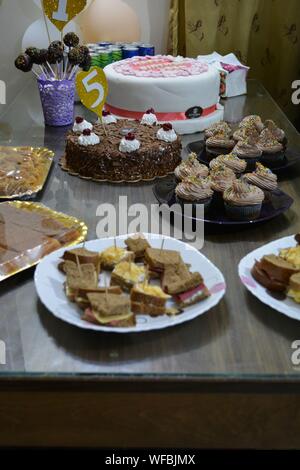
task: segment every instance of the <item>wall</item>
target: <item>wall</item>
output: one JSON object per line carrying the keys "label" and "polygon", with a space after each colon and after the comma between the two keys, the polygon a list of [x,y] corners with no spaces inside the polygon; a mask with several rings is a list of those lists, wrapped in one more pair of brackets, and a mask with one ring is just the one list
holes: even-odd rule
{"label": "wall", "polygon": [[[41,18],[41,10],[37,5],[37,0],[0,0],[0,80],[4,80],[7,85],[7,104],[11,103],[16,95],[27,83],[33,76],[31,73],[25,74],[16,70],[14,66],[14,59],[21,51],[23,35],[29,26],[35,21]],[[142,36],[142,41],[153,43],[156,47],[158,53],[166,51],[168,31],[168,16],[170,0],[125,0],[137,13],[141,22]],[[4,111],[6,106],[0,103],[0,116]]]}

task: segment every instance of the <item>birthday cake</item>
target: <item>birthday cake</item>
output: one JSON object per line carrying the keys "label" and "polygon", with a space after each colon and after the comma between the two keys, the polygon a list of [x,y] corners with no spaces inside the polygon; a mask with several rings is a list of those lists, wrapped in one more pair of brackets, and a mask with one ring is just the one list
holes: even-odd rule
{"label": "birthday cake", "polygon": [[143,57],[135,57],[111,64],[104,68],[108,83],[109,93],[107,98],[106,109],[118,117],[129,119],[141,119],[146,108],[154,108],[159,122],[171,122],[178,133],[183,134],[203,131],[212,124],[223,119],[223,107],[219,104],[220,84],[220,75],[216,68],[194,59],[169,56],[145,56]]}
{"label": "birthday cake", "polygon": [[66,140],[66,152],[62,162],[62,167],[72,174],[99,181],[122,182],[148,181],[171,174],[181,161],[182,144],[180,139],[169,122],[162,125],[151,124],[152,120],[156,119],[153,110],[149,110],[145,113],[143,122],[127,120],[117,120],[107,111],[103,112],[102,122],[91,124],[80,117],[76,118],[73,128],[68,134]]}

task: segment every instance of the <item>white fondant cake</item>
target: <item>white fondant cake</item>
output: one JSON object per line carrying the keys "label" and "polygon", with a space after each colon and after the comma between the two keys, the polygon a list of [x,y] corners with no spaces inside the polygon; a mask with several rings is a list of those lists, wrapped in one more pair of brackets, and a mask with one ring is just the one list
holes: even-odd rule
{"label": "white fondant cake", "polygon": [[206,64],[193,59],[169,56],[136,57],[111,64],[104,69],[108,82],[109,92],[105,108],[118,117],[141,120],[147,108],[153,108],[159,122],[171,122],[178,133],[183,134],[198,132],[202,131],[213,123],[223,119],[223,107],[219,104],[220,82],[220,74],[215,68]]}

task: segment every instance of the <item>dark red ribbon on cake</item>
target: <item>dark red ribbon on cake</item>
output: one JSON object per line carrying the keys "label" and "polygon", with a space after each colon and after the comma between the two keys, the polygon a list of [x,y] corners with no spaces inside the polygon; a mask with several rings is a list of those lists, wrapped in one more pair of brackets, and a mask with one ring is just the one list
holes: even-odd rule
{"label": "dark red ribbon on cake", "polygon": [[[119,108],[106,104],[105,109],[115,115],[124,118],[134,119],[137,120],[141,120],[145,112],[139,112],[126,110],[121,108]],[[189,120],[185,113],[185,112],[161,113],[155,112],[158,121],[165,121],[169,122],[170,121]],[[207,116],[211,114],[217,110],[217,106],[216,104],[208,108],[204,108],[202,112],[201,117]]]}

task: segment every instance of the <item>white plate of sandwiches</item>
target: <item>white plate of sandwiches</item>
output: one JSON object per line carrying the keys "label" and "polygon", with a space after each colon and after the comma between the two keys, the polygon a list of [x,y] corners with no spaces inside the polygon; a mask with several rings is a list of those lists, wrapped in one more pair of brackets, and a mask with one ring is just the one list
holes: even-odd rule
{"label": "white plate of sandwiches", "polygon": [[69,250],[61,249],[46,257],[38,266],[35,273],[35,283],[38,294],[43,304],[58,318],[80,328],[99,331],[124,333],[148,331],[170,327],[193,319],[217,305],[225,294],[226,286],[222,273],[203,255],[193,247],[173,238],[150,234],[137,234],[124,237],[101,239],[87,242]]}
{"label": "white plate of sandwiches", "polygon": [[253,251],[241,260],[239,267],[239,276],[242,282],[251,293],[264,303],[276,310],[294,319],[300,320],[300,234],[295,235],[282,238],[267,244]]}

